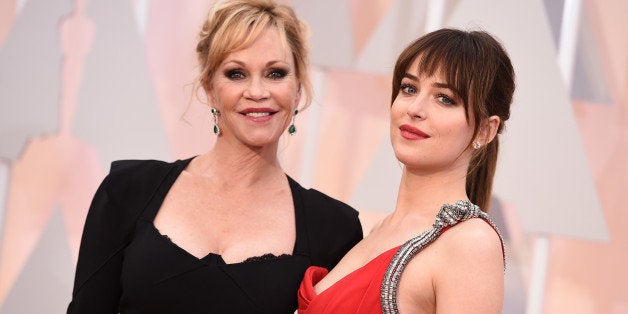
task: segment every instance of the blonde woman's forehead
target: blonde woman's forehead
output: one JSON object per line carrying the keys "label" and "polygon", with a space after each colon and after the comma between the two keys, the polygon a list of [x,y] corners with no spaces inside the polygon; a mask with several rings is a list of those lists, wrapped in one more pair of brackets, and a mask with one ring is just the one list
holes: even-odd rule
{"label": "blonde woman's forehead", "polygon": [[279,32],[276,28],[267,28],[252,41],[246,45],[228,54],[225,58],[222,63],[235,62],[242,62],[253,58],[266,61],[263,62],[274,63],[280,62],[294,67],[294,60],[292,52],[287,44],[283,44]]}

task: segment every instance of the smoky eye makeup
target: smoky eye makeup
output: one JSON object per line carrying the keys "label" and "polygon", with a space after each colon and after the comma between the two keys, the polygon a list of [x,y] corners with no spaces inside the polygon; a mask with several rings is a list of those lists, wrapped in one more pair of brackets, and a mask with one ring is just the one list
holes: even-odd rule
{"label": "smoky eye makeup", "polygon": [[245,78],[245,72],[240,69],[234,68],[236,69],[225,69],[223,72],[224,76],[229,79],[232,80],[237,80]]}
{"label": "smoky eye makeup", "polygon": [[271,79],[275,79],[276,80],[281,79],[287,76],[289,72],[288,70],[281,68],[271,68],[266,76]]}

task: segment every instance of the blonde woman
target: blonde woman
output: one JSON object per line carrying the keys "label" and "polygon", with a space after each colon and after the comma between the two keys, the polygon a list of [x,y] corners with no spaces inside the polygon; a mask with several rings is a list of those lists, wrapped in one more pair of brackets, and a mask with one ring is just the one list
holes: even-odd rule
{"label": "blonde woman", "polygon": [[72,301],[67,313],[293,313],[297,306],[296,294],[304,272],[311,265],[331,269],[349,249],[363,237],[356,210],[315,190],[306,190],[284,173],[277,158],[278,141],[282,134],[296,132],[295,118],[301,98],[309,102],[311,92],[308,78],[305,27],[289,7],[266,0],[218,1],[210,12],[201,32],[197,50],[201,71],[200,84],[207,94],[217,139],[214,148],[206,154],[170,163],[155,161],[114,161],[110,172],[95,195],[86,222],[80,250]]}

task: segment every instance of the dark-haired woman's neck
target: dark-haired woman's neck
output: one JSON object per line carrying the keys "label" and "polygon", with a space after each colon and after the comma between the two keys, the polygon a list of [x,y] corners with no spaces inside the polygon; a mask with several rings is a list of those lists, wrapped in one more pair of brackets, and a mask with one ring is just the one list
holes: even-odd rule
{"label": "dark-haired woman's neck", "polygon": [[432,222],[434,218],[443,204],[456,202],[458,200],[467,200],[465,185],[466,181],[466,167],[461,167],[430,172],[409,170],[408,168],[404,167],[398,193],[397,201],[395,210],[392,215],[393,219],[402,219],[407,216],[422,217]]}

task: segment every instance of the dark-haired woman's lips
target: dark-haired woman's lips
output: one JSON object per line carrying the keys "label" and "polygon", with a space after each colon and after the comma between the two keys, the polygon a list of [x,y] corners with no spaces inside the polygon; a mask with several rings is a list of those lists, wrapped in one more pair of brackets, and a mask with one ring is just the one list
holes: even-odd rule
{"label": "dark-haired woman's lips", "polygon": [[420,140],[429,138],[430,136],[419,129],[410,125],[406,124],[404,124],[399,127],[401,136],[409,140]]}

